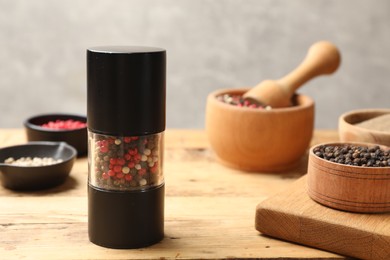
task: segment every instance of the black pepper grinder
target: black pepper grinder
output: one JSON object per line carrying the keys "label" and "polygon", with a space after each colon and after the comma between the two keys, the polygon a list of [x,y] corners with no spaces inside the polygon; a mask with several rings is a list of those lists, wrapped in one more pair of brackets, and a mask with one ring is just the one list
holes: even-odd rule
{"label": "black pepper grinder", "polygon": [[109,46],[91,48],[87,49],[87,107],[89,148],[88,153],[89,166],[88,185],[88,228],[90,241],[98,245],[111,248],[137,248],[149,246],[160,241],[164,235],[164,194],[163,151],[165,123],[166,77],[166,53],[164,49],[148,47]]}

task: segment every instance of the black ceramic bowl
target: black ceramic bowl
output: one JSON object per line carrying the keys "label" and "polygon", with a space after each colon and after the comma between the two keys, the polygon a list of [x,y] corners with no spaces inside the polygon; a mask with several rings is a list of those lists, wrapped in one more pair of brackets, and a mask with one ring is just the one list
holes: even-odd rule
{"label": "black ceramic bowl", "polygon": [[62,120],[69,120],[69,119],[86,123],[87,120],[85,116],[72,115],[64,114],[48,114],[44,115],[40,115],[32,117],[26,120],[24,124],[26,131],[28,141],[46,141],[61,142],[65,142],[76,148],[79,156],[83,156],[87,154],[87,127],[80,128],[71,130],[59,130],[42,127],[42,125],[47,123],[51,121]]}
{"label": "black ceramic bowl", "polygon": [[[26,144],[6,147],[0,149],[0,180],[5,188],[16,190],[35,190],[48,188],[56,186],[64,182],[69,175],[74,163],[77,153],[77,151],[71,146],[63,142],[31,142]],[[18,166],[4,163],[4,161],[12,156],[16,160],[22,157],[41,157],[39,158],[50,157],[56,160],[61,159],[61,162],[45,166]]]}

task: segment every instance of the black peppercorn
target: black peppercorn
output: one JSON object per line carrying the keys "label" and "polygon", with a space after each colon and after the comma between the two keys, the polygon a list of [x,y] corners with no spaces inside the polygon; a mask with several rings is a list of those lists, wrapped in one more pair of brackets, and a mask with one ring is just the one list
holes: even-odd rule
{"label": "black peppercorn", "polygon": [[321,145],[313,149],[313,153],[317,156],[325,159],[329,161],[341,164],[357,166],[370,167],[390,167],[390,154],[389,150],[382,149],[378,146],[368,147],[353,145],[347,145]]}

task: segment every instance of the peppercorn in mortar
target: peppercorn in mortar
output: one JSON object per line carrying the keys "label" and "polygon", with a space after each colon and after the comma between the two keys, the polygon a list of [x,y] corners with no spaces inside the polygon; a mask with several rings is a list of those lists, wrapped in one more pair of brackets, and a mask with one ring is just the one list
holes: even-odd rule
{"label": "peppercorn in mortar", "polygon": [[264,109],[269,110],[272,108],[269,106],[262,106],[262,105],[251,101],[251,100],[243,98],[242,95],[223,94],[224,95],[221,95],[217,96],[217,99],[222,102],[228,104],[240,107],[245,107],[259,109]]}

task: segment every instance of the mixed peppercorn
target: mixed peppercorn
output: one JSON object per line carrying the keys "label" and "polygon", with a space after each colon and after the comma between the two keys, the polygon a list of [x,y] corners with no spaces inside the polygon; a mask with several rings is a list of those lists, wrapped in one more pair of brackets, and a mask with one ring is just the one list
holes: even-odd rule
{"label": "mixed peppercorn", "polygon": [[240,107],[246,107],[258,109],[264,109],[268,110],[272,108],[269,106],[262,106],[262,105],[252,101],[250,99],[246,99],[241,96],[242,95],[223,94],[222,95],[218,95],[217,98],[219,101],[232,105]]}
{"label": "mixed peppercorn", "polygon": [[368,147],[347,144],[345,145],[321,145],[313,149],[314,154],[319,157],[327,160],[333,162],[341,164],[357,166],[368,167],[390,167],[390,150],[386,150],[382,149],[378,146]]}
{"label": "mixed peppercorn", "polygon": [[91,181],[92,185],[105,189],[114,190],[125,190],[143,188],[158,185],[162,183],[162,161],[160,157],[161,151],[160,142],[161,136],[157,135],[122,137],[116,137],[94,134],[94,143],[92,148],[94,159],[94,174],[91,175]]}

